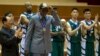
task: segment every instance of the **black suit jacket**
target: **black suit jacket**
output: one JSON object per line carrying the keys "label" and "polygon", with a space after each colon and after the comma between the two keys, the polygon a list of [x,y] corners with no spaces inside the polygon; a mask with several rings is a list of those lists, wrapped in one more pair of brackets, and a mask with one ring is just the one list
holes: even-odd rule
{"label": "black suit jacket", "polygon": [[9,30],[3,27],[0,32],[0,43],[2,47],[2,56],[19,56],[18,49],[19,51],[18,47],[18,43],[20,42],[20,39],[19,39],[14,36],[15,32],[14,30],[10,29]]}

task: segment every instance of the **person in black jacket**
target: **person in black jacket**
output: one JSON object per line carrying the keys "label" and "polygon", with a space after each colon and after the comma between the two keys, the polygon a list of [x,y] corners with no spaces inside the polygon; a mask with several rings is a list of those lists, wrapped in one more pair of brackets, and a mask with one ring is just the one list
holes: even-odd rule
{"label": "person in black jacket", "polygon": [[2,21],[3,25],[0,31],[0,43],[2,47],[2,54],[1,52],[2,56],[19,56],[18,49],[18,43],[20,42],[21,38],[21,37],[23,33],[21,29],[22,28],[18,28],[18,30],[14,31],[15,30],[11,29],[14,22],[13,18],[14,18],[12,13],[8,12],[7,14],[6,12],[2,19]]}

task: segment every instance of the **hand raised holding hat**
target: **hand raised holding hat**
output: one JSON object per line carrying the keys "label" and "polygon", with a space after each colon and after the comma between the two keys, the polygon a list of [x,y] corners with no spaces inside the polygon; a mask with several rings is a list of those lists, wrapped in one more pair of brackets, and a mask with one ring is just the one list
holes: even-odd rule
{"label": "hand raised holding hat", "polygon": [[55,7],[49,6],[51,14],[52,13],[57,13],[57,8]]}
{"label": "hand raised holding hat", "polygon": [[48,7],[52,10],[53,10],[53,7],[51,6]]}

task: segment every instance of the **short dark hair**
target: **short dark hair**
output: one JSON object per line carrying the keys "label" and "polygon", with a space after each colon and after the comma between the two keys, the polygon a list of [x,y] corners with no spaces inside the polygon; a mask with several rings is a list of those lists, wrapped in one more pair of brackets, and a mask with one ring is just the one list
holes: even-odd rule
{"label": "short dark hair", "polygon": [[9,11],[5,13],[4,16],[9,16],[7,15],[11,14],[13,13]]}
{"label": "short dark hair", "polygon": [[78,8],[72,8],[71,12],[72,11],[75,10],[79,11]]}
{"label": "short dark hair", "polygon": [[84,9],[83,13],[87,12],[88,11],[92,11],[89,9]]}
{"label": "short dark hair", "polygon": [[6,17],[4,16],[3,15],[2,21],[3,25],[5,21],[7,21]]}
{"label": "short dark hair", "polygon": [[6,12],[2,18],[2,23],[4,24],[5,21],[7,21],[6,16],[9,16],[7,15],[12,14],[10,11],[8,12]]}

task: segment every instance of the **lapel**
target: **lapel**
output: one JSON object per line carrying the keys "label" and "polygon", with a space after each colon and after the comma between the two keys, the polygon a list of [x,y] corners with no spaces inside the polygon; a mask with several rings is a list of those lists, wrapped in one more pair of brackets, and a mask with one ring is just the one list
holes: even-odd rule
{"label": "lapel", "polygon": [[50,19],[46,14],[46,26],[47,26],[50,20],[48,19]]}
{"label": "lapel", "polygon": [[[12,37],[12,35],[14,35],[14,31],[12,31],[11,28],[9,32],[7,29],[5,29],[4,27],[1,29],[1,32],[9,37],[9,38]],[[10,32],[11,31],[11,32]]]}
{"label": "lapel", "polygon": [[[42,18],[40,14],[38,14],[38,18],[39,24],[42,28],[41,21],[40,23],[41,18]],[[47,26],[50,20],[48,19],[50,19],[47,15],[45,16],[46,20],[46,25],[44,26]]]}

